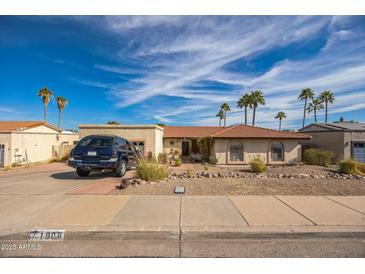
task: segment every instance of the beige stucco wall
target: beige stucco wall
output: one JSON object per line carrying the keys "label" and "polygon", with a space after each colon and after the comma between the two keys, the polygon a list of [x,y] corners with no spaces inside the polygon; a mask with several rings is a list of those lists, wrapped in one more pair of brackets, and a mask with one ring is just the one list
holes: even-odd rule
{"label": "beige stucco wall", "polygon": [[43,125],[39,125],[41,126],[38,126],[27,129],[22,130],[21,132],[26,133],[48,133],[55,134],[59,132],[49,127]]}
{"label": "beige stucco wall", "polygon": [[[316,148],[332,151],[336,154],[336,157],[338,157],[342,158],[344,155],[345,144],[344,139],[344,132],[332,132],[324,131],[322,132],[306,132],[304,133],[313,137],[309,140],[301,141],[299,144],[312,146]],[[351,155],[351,145],[348,146],[350,155]]]}
{"label": "beige stucco wall", "polygon": [[[0,133],[0,144],[4,145],[4,166],[11,165],[11,134],[9,133]],[[1,162],[0,165],[1,167]]]}
{"label": "beige stucco wall", "polygon": [[[12,142],[12,156],[11,154],[12,163],[17,162],[23,162],[32,163],[46,160],[52,158],[52,146],[58,143],[57,134],[49,133],[38,133],[14,132],[11,134]],[[15,154],[17,149],[20,149],[19,155]]]}
{"label": "beige stucco wall", "polygon": [[177,150],[181,155],[182,149],[182,139],[180,138],[164,138],[163,141],[163,152],[168,153],[170,153],[172,150],[173,152]]}
{"label": "beige stucco wall", "polygon": [[[218,160],[217,164],[248,164],[255,156],[259,156],[265,163],[270,164],[293,164],[301,161],[300,157],[301,153],[301,147],[296,140],[281,140],[259,139],[215,139],[213,152]],[[244,155],[243,162],[229,162],[229,147],[232,142],[238,142],[242,143],[244,150]],[[283,143],[284,149],[284,161],[280,162],[275,162],[271,161],[271,143],[274,141],[279,141]]]}
{"label": "beige stucco wall", "polygon": [[150,151],[156,156],[163,151],[163,140],[162,142],[163,134],[163,128],[156,125],[79,125],[80,131],[80,139],[86,136],[96,134],[106,134],[119,136],[124,138],[130,141],[144,141],[144,151],[146,155]]}
{"label": "beige stucco wall", "polygon": [[77,133],[74,133],[70,134],[59,134],[59,144],[65,143],[63,144],[73,145],[75,141],[79,141],[79,134]]}
{"label": "beige stucco wall", "polygon": [[0,144],[5,144],[5,166],[10,165],[16,162],[23,164],[24,163],[31,163],[48,160],[52,157],[52,153],[53,147],[61,144],[62,143],[72,144],[79,139],[79,135],[77,133],[69,134],[62,134],[51,128],[42,125],[40,126],[24,130],[14,131],[10,133],[0,133]]}

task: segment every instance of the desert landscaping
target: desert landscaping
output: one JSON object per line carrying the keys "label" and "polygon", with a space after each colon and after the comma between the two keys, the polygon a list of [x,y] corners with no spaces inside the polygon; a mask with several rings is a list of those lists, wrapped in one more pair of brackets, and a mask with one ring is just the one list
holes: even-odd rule
{"label": "desert landscaping", "polygon": [[173,189],[177,186],[181,186],[185,187],[185,195],[365,195],[365,177],[360,175],[349,175],[337,173],[337,166],[329,167],[324,167],[304,164],[289,166],[268,166],[266,172],[262,173],[252,173],[249,166],[218,166],[206,164],[184,164],[178,167],[169,167],[167,179],[156,182],[153,181],[149,182],[138,178],[134,179],[126,179],[125,185],[123,189],[116,189],[113,194],[120,195],[174,195]]}

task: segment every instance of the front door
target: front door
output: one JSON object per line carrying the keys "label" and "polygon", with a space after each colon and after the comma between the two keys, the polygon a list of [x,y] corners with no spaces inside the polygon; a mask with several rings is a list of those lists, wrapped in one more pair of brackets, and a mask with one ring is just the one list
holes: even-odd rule
{"label": "front door", "polygon": [[5,146],[4,144],[0,144],[0,167],[4,167],[5,159],[4,155],[5,153]]}
{"label": "front door", "polygon": [[189,154],[189,142],[187,141],[182,141],[182,156],[188,156]]}

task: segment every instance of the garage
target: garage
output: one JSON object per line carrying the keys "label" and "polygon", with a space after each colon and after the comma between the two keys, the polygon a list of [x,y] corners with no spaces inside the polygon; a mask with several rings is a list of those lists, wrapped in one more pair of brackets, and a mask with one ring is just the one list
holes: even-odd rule
{"label": "garage", "polygon": [[365,142],[354,142],[353,145],[353,156],[354,160],[365,163]]}

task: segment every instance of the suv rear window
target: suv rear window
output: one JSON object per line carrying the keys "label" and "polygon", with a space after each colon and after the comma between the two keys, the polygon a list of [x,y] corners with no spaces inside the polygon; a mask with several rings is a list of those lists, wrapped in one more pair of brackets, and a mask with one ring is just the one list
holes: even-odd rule
{"label": "suv rear window", "polygon": [[86,137],[81,140],[78,145],[78,146],[85,147],[87,146],[99,148],[104,147],[112,147],[113,141],[113,137],[106,137],[108,136],[102,137],[102,136],[100,137],[94,136],[92,137]]}

